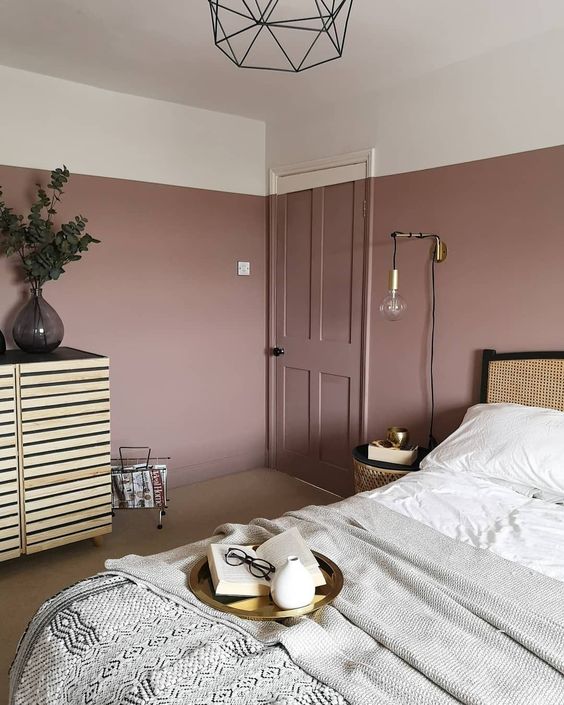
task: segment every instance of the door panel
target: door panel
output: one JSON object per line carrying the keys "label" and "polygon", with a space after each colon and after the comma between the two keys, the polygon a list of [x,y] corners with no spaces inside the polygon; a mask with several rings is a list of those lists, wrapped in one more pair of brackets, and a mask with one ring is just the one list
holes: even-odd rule
{"label": "door panel", "polygon": [[285,367],[283,372],[285,380],[284,387],[284,428],[283,447],[285,451],[307,456],[310,450],[309,418],[310,414],[310,371],[302,370],[289,367]]}
{"label": "door panel", "polygon": [[325,188],[324,200],[321,257],[321,340],[351,343],[352,268],[354,249],[354,183],[347,183]]}
{"label": "door panel", "polygon": [[367,182],[363,180],[288,194],[277,198],[276,324],[277,346],[284,348],[285,354],[276,359],[276,465],[278,469],[342,495],[352,492],[351,448],[360,442],[363,281],[365,249],[365,203],[367,196]]}
{"label": "door panel", "polygon": [[320,460],[345,470],[349,467],[351,452],[350,404],[351,396],[351,379],[348,377],[322,373],[320,379]]}
{"label": "door panel", "polygon": [[285,306],[284,321],[285,335],[300,339],[310,338],[311,279],[311,243],[312,191],[294,193],[287,196],[286,215],[287,226],[286,231],[284,266],[283,275],[286,282],[285,293]]}

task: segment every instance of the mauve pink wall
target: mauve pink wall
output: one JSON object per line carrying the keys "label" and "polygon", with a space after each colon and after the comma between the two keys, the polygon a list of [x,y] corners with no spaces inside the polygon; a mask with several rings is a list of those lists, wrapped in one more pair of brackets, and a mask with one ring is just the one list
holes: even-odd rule
{"label": "mauve pink wall", "polygon": [[[115,451],[119,445],[151,445],[156,453],[172,455],[171,483],[178,484],[265,464],[265,198],[129,181],[74,175],[65,193],[61,213],[69,217],[80,212],[89,217],[89,231],[103,241],[86,254],[83,261],[71,264],[62,279],[44,286],[45,297],[62,316],[66,332],[63,344],[109,355],[111,359],[112,409],[112,444]],[[22,209],[29,203],[36,181],[46,182],[46,172],[0,166],[0,180],[7,202]],[[25,290],[4,257],[0,261],[0,328],[9,331]],[[252,277],[236,277],[236,259],[251,260]]]}
{"label": "mauve pink wall", "polygon": [[438,299],[437,320],[436,371],[437,420],[436,434],[440,440],[457,426],[466,408],[479,399],[479,358],[482,349],[489,347],[504,351],[564,349],[564,146],[447,167],[374,179],[374,233],[371,332],[371,370],[369,388],[369,436],[380,437],[389,424],[405,424],[413,430],[418,441],[426,440],[428,387],[427,382],[427,329],[429,310],[429,242],[398,241],[400,291],[410,305],[405,319],[394,323],[383,321],[377,309],[386,291],[387,273],[391,262],[392,242],[388,234],[395,230],[412,230],[438,233],[448,245],[448,259],[436,267]]}
{"label": "mauve pink wall", "polygon": [[[89,217],[91,232],[104,240],[55,283],[46,284],[45,295],[63,317],[66,328],[65,344],[111,355],[113,445],[147,443],[157,452],[172,454],[172,482],[178,484],[263,464],[265,443],[265,198],[75,175],[66,193],[62,211],[69,216],[80,211]],[[564,349],[564,146],[442,168],[373,179],[374,228],[369,395],[369,437],[380,437],[389,424],[406,424],[418,442],[426,440],[428,390],[427,379],[427,339],[429,308],[429,243],[399,241],[400,290],[410,304],[405,320],[392,324],[381,319],[377,307],[385,291],[392,250],[389,233],[396,229],[438,232],[449,246],[448,260],[437,267],[438,306],[436,359],[437,435],[440,440],[457,426],[466,408],[478,398],[480,349],[491,346],[499,350]],[[35,181],[45,178],[45,173],[0,166],[0,181],[9,202],[23,208],[29,201]],[[7,331],[21,303],[22,288],[5,259],[0,260],[0,326]],[[251,260],[252,277],[235,276],[236,259]]]}

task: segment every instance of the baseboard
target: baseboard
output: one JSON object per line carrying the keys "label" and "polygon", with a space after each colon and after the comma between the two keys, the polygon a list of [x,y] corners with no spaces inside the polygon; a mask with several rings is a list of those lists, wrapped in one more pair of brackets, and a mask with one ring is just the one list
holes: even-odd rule
{"label": "baseboard", "polygon": [[179,467],[174,467],[169,474],[169,487],[181,486],[203,481],[259,467],[265,467],[265,451],[254,451],[248,453],[232,455],[213,459],[201,463]]}
{"label": "baseboard", "polygon": [[[288,476],[301,483],[308,485],[333,496],[339,499],[344,499],[343,496],[329,490],[313,483],[305,480],[297,476],[286,473],[282,473]],[[276,469],[276,468],[268,468],[277,472],[283,472]]]}

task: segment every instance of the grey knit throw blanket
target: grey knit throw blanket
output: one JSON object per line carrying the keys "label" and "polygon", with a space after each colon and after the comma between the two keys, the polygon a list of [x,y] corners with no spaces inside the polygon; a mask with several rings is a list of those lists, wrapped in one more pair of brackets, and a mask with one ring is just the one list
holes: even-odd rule
{"label": "grey knit throw blanket", "polygon": [[[63,594],[41,609],[22,641],[12,674],[15,705],[98,703],[152,704],[262,703],[336,705],[440,705],[460,702],[476,705],[564,705],[564,585],[486,551],[461,544],[360,495],[328,507],[309,507],[273,521],[258,519],[247,525],[222,525],[213,540],[239,544],[259,542],[296,524],[311,547],[338,562],[346,578],[343,591],[333,604],[312,615],[279,623],[241,620],[201,605],[187,587],[187,575],[211,539],[149,557],[130,556],[106,562],[109,573],[96,578],[97,593],[85,582],[71,589],[85,594],[65,600]],[[107,604],[117,589],[120,600]]]}

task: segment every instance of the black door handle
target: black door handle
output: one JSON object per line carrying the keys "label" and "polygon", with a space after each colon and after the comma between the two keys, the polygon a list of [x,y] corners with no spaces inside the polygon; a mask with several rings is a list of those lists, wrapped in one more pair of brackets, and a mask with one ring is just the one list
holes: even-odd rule
{"label": "black door handle", "polygon": [[285,354],[285,349],[280,347],[274,347],[272,351],[272,354],[277,357]]}

